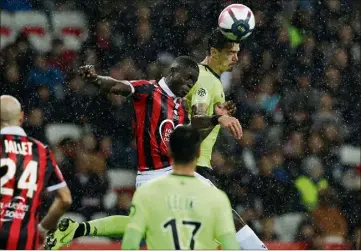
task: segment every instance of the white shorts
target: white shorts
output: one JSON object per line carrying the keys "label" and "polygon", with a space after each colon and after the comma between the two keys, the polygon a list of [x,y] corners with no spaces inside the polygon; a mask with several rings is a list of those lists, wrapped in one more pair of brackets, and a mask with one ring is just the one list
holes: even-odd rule
{"label": "white shorts", "polygon": [[[150,181],[163,176],[166,175],[168,175],[172,173],[172,168],[171,166],[169,167],[157,170],[145,171],[142,172],[138,171],[136,178],[136,188]],[[208,179],[204,178],[204,177],[197,173],[195,173],[195,177],[213,186],[214,186],[212,182]]]}

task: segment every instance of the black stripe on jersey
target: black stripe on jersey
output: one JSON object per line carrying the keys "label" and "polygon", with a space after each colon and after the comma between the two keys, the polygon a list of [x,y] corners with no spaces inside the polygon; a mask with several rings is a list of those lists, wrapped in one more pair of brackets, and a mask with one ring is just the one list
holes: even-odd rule
{"label": "black stripe on jersey", "polygon": [[[160,128],[160,123],[164,120],[168,118],[168,95],[164,95],[164,91],[162,89],[161,104],[162,106],[161,111],[160,118],[158,122],[157,128]],[[164,167],[169,166],[169,158],[166,156],[162,154],[161,155],[161,160],[163,164]],[[157,132],[156,135],[157,142],[159,147],[158,148],[160,153],[161,150],[160,145],[161,147],[162,141],[159,132]]]}
{"label": "black stripe on jersey", "polygon": [[140,97],[137,97],[137,94],[152,94],[152,92],[156,89],[155,85],[148,83],[150,84],[145,84],[137,86],[137,85],[132,87],[134,87],[134,92],[133,99],[137,100]]}
{"label": "black stripe on jersey", "polygon": [[[144,152],[142,153],[137,153],[139,154],[143,154],[143,156],[145,156],[146,167],[154,169],[154,165],[151,152],[151,144],[150,140],[151,138],[150,131],[150,127],[151,119],[153,111],[153,95],[149,95],[147,98],[146,103],[144,126],[143,136],[143,140]],[[142,123],[140,120],[138,123]]]}

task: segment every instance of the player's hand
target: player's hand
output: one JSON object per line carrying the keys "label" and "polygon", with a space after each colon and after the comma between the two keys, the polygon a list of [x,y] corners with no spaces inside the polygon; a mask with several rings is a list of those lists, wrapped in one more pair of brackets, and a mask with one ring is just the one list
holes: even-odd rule
{"label": "player's hand", "polygon": [[215,114],[218,115],[226,115],[233,116],[235,114],[236,110],[236,104],[232,101],[228,101],[222,104],[217,104],[215,107]]}
{"label": "player's hand", "polygon": [[95,71],[95,69],[93,65],[84,65],[86,66],[81,66],[78,71],[80,76],[86,81],[95,82],[98,77],[98,76]]}
{"label": "player's hand", "polygon": [[228,129],[231,133],[236,139],[240,139],[242,136],[243,135],[242,128],[239,121],[234,117],[232,117],[228,115],[221,115],[223,116],[219,117],[218,121],[221,126],[222,127]]}

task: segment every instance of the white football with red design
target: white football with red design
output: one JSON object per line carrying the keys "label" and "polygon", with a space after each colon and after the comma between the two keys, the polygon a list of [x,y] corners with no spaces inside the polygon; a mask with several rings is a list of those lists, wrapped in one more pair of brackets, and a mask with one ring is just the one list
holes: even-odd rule
{"label": "white football with red design", "polygon": [[252,32],[255,27],[255,18],[253,13],[251,9],[246,6],[242,4],[233,4],[226,7],[220,14],[218,20],[218,26],[222,33],[229,39],[233,41],[239,41],[244,39],[248,37]]}

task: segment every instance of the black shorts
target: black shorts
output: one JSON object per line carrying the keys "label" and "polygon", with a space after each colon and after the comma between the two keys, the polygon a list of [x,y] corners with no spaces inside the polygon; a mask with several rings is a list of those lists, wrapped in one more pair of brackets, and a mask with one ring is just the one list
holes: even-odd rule
{"label": "black shorts", "polygon": [[218,187],[219,183],[218,179],[213,169],[212,169],[208,167],[201,166],[197,166],[196,168],[196,172],[205,178],[211,181],[215,187]]}

